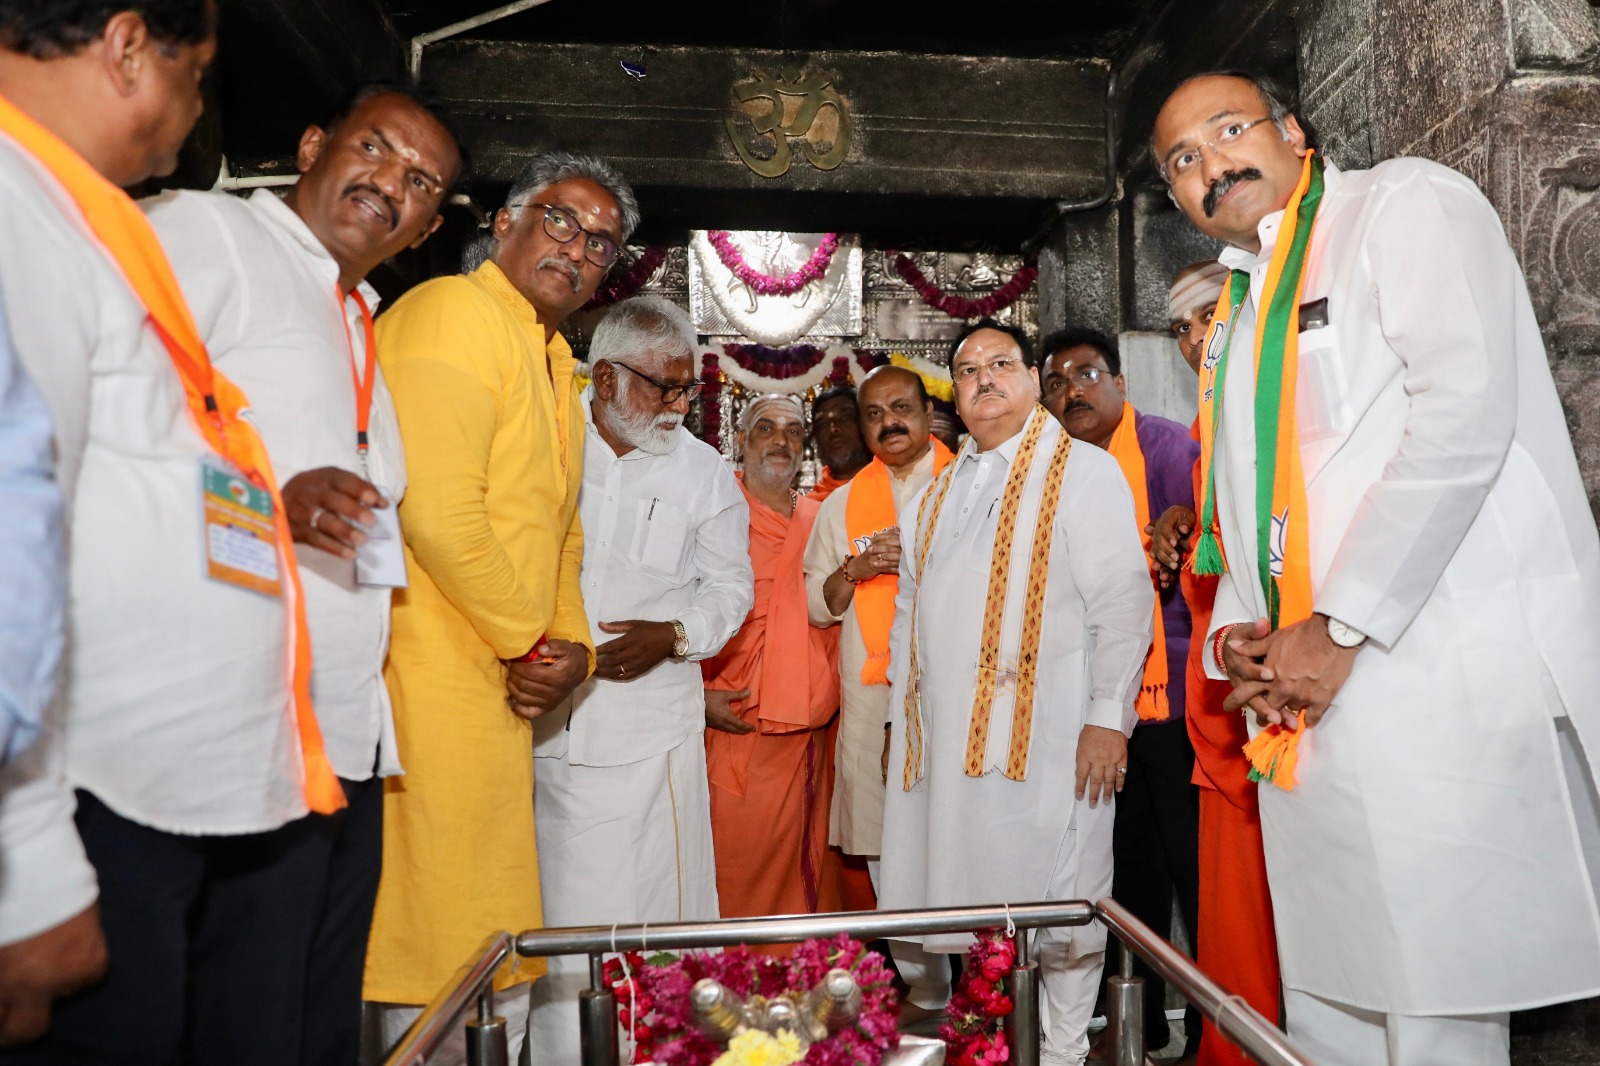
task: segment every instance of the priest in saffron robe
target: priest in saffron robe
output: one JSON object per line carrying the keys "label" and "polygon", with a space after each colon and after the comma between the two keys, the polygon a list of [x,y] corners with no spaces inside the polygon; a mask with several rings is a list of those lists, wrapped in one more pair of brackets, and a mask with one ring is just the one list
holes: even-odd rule
{"label": "priest in saffron robe", "polygon": [[[1195,754],[1194,784],[1199,787],[1198,898],[1195,951],[1200,968],[1271,1021],[1279,1017],[1280,991],[1277,946],[1263,850],[1257,788],[1242,750],[1249,739],[1245,717],[1223,706],[1231,686],[1206,677],[1204,656],[1210,652],[1203,637],[1189,643],[1185,719]],[[1207,633],[1216,595],[1217,577],[1197,574],[1184,565],[1197,521],[1192,505],[1174,504],[1158,517],[1151,534],[1151,550],[1166,587],[1178,585],[1192,614],[1192,632]],[[1178,273],[1169,294],[1169,323],[1186,361],[1198,374],[1203,340],[1230,271],[1214,260],[1188,265]],[[1206,1020],[1198,1051],[1197,1066],[1246,1066],[1245,1055]],[[1195,463],[1193,477],[1198,485],[1199,463]],[[1198,440],[1198,423],[1191,432]]]}
{"label": "priest in saffron robe", "polygon": [[755,580],[754,605],[742,628],[717,656],[702,663],[706,683],[707,757],[718,892],[723,918],[834,911],[841,907],[837,861],[828,851],[828,821],[833,781],[834,718],[839,705],[838,632],[809,625],[803,569],[804,550],[820,504],[793,491],[804,442],[803,407],[793,396],[770,394],[752,400],[743,413],[738,437],[745,464],[740,483],[750,508],[750,551]]}
{"label": "priest in saffron robe", "polygon": [[[1139,721],[1129,741],[1128,771],[1115,816],[1113,897],[1164,938],[1170,939],[1174,900],[1192,940],[1197,935],[1198,797],[1193,783],[1194,753],[1183,721],[1191,618],[1183,596],[1171,586],[1160,590],[1153,616],[1154,636],[1136,702]],[[1075,439],[1104,449],[1116,460],[1133,493],[1136,529],[1142,537],[1152,520],[1174,505],[1193,505],[1192,479],[1199,446],[1182,424],[1135,410],[1127,399],[1120,354],[1113,340],[1094,330],[1070,327],[1044,339],[1038,371],[1044,403]],[[1164,1009],[1166,982],[1140,960],[1136,967],[1144,979],[1146,1046],[1161,1049],[1170,1041]],[[1200,1036],[1200,1014],[1191,1004],[1185,1018],[1186,1054],[1196,1052]]]}
{"label": "priest in saffron robe", "polygon": [[[987,321],[958,339],[951,361],[958,411],[972,434],[955,459],[902,512],[903,547],[891,648],[891,735],[881,863],[881,909],[1002,904],[1027,900],[1101,898],[1111,889],[1113,811],[1136,715],[1134,702],[1151,638],[1154,595],[1129,488],[1115,460],[1100,449],[1076,443],[1038,402],[1038,381],[1026,364],[1028,338],[1019,331]],[[1043,1064],[1082,1064],[1106,943],[1104,926],[1046,930],[1034,937],[1042,985]],[[959,950],[970,938],[946,935],[920,938],[929,951]]]}

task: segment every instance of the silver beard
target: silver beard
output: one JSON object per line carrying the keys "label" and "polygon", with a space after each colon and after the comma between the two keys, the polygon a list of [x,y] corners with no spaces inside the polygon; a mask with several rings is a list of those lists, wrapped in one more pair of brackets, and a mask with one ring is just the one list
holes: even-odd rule
{"label": "silver beard", "polygon": [[[683,418],[675,412],[635,413],[628,409],[628,398],[636,384],[625,371],[618,376],[618,393],[613,401],[600,407],[596,415],[616,437],[635,448],[648,454],[667,454],[673,451],[677,443],[676,431]],[[671,423],[667,428],[662,428],[662,423]]]}

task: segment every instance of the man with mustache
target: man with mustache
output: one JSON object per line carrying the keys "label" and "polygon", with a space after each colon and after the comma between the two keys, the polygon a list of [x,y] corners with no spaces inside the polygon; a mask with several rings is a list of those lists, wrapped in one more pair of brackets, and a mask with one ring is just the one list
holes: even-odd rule
{"label": "man with mustache", "polygon": [[[898,513],[903,505],[949,463],[952,453],[929,433],[932,404],[921,378],[909,369],[887,365],[870,371],[860,386],[861,430],[875,459],[822,504],[804,556],[808,604],[812,625],[839,626],[841,706],[835,754],[835,784],[829,819],[829,842],[847,856],[863,856],[875,883],[882,836],[884,792],[883,770],[889,690],[889,646],[901,549]],[[910,1002],[926,1010],[941,1009],[949,998],[950,965],[942,955],[925,956],[916,944],[896,942],[896,966],[911,988]]]}
{"label": "man with mustache", "polygon": [[[604,161],[576,153],[549,152],[527,163],[493,221],[494,251],[471,275],[435,278],[399,299],[378,325],[379,360],[396,404],[407,458],[408,492],[399,509],[409,587],[396,596],[388,674],[404,776],[386,790],[383,867],[366,969],[365,998],[395,1006],[384,1022],[391,1040],[397,1037],[481,940],[485,929],[539,927],[541,914],[534,818],[531,720],[557,706],[593,670],[593,639],[580,592],[581,536],[578,512],[585,424],[574,379],[576,362],[557,326],[593,294],[639,218],[630,186]],[[513,967],[497,979],[517,1054],[527,1013],[525,983],[543,972],[543,961]],[[508,700],[507,672],[522,674],[523,686]]]}
{"label": "man with mustache", "polygon": [[861,436],[856,389],[848,384],[829,387],[817,395],[811,405],[811,429],[817,458],[823,465],[823,474],[808,494],[820,503],[830,494],[850,481],[873,458]]}
{"label": "man with mustache", "polygon": [[[1593,994],[1600,985],[1600,920],[1581,842],[1596,828],[1592,771],[1600,745],[1600,719],[1591,696],[1600,682],[1600,545],[1524,280],[1494,209],[1469,179],[1425,159],[1390,159],[1367,171],[1342,171],[1322,159],[1281,94],[1258,77],[1220,73],[1187,80],[1170,95],[1156,119],[1151,146],[1175,201],[1199,231],[1229,244],[1218,258],[1231,272],[1200,360],[1201,490],[1193,569],[1219,577],[1207,645],[1207,673],[1234,686],[1227,705],[1251,712],[1262,825],[1290,1037],[1319,1064],[1507,1063],[1509,1011]],[[1537,914],[1508,934],[1501,916],[1510,900],[1538,899]]]}
{"label": "man with mustache", "polygon": [[[261,1030],[262,1017],[285,1005],[270,989],[296,955],[280,949],[272,923],[233,921],[235,904],[271,906],[280,878],[294,874],[278,861],[314,811],[332,812],[345,804],[311,707],[307,645],[293,548],[268,451],[243,412],[249,401],[211,359],[155,233],[122,188],[174,171],[182,144],[203,109],[200,83],[214,55],[216,8],[207,0],[155,0],[137,5],[16,0],[0,6],[0,282],[15,349],[49,406],[69,534],[69,660],[39,741],[0,775],[0,1042],[15,1044],[51,1030],[42,1042],[4,1057],[27,1062],[299,1062],[298,1032],[285,1041]],[[109,952],[107,980],[50,1008],[52,998],[81,988],[104,970]]]}
{"label": "man with mustache", "polygon": [[[404,562],[393,512],[405,489],[405,463],[395,411],[370,345],[378,294],[362,279],[389,256],[422,243],[441,223],[440,208],[465,167],[461,150],[438,105],[397,84],[370,83],[353,88],[322,123],[306,128],[297,151],[298,181],[283,199],[264,188],[243,199],[220,193],[168,193],[143,205],[165,248],[213,358],[252,398],[252,418],[273,454],[298,552],[314,655],[311,687],[326,750],[350,806],[335,818],[306,820],[284,858],[285,872],[269,899],[280,952],[298,959],[269,983],[283,1016],[270,1015],[270,1039],[295,1045],[299,1062],[334,1065],[353,1062],[359,1043],[362,976],[382,854],[383,778],[400,772],[389,700],[382,674],[388,642],[391,586],[404,579]],[[266,904],[257,900],[247,920],[267,921]]]}
{"label": "man with mustache", "polygon": [[[1187,661],[1191,620],[1187,604],[1176,588],[1158,588],[1153,638],[1136,707],[1140,718],[1129,741],[1127,771],[1115,818],[1113,896],[1164,937],[1170,937],[1174,900],[1192,937],[1197,924],[1197,794],[1192,784],[1194,755],[1184,722]],[[1135,529],[1141,533],[1172,506],[1193,506],[1192,474],[1199,447],[1181,424],[1135,410],[1127,400],[1120,355],[1113,340],[1090,329],[1065,329],[1045,338],[1039,349],[1043,357],[1038,369],[1044,403],[1075,439],[1108,451],[1117,461],[1135,497]],[[1147,1047],[1164,1048],[1170,1039],[1164,1010],[1166,983],[1141,962],[1140,974],[1145,980]],[[1186,1054],[1195,1052],[1200,1036],[1200,1014],[1191,1006],[1186,1014]]]}
{"label": "man with mustache", "polygon": [[[597,657],[596,673],[554,712],[535,721],[535,805],[545,922],[551,927],[716,920],[719,915],[704,741],[706,710],[698,663],[720,650],[741,625],[752,603],[748,506],[719,452],[694,437],[681,423],[701,387],[694,371],[698,338],[684,310],[659,297],[636,297],[613,306],[595,330],[589,352],[594,385],[585,398],[588,416],[579,506],[586,537],[581,579]],[[577,1062],[579,1056],[578,995],[590,983],[586,958],[572,956],[549,959],[550,973],[535,985],[529,1038],[534,1062]],[[537,698],[515,674],[510,680],[513,698]]]}
{"label": "man with mustache", "polygon": [[[1191,641],[1185,674],[1185,719],[1196,759],[1193,780],[1199,789],[1198,894],[1195,937],[1196,961],[1203,970],[1270,1020],[1278,1018],[1281,993],[1270,897],[1262,845],[1257,789],[1242,751],[1249,739],[1244,718],[1223,706],[1232,687],[1206,676],[1207,649],[1202,641]],[[1193,617],[1192,631],[1208,631],[1218,577],[1198,574],[1183,565],[1196,521],[1192,505],[1177,504],[1167,508],[1152,526],[1150,547],[1163,588],[1178,585]],[[1214,260],[1190,264],[1177,273],[1169,293],[1170,328],[1188,365],[1198,374],[1205,335],[1230,272]],[[1244,1054],[1206,1020],[1198,1052],[1198,1066],[1246,1066]],[[1197,422],[1191,435],[1200,436]]]}
{"label": "man with mustache", "polygon": [[[972,435],[958,457],[905,507],[891,662],[889,778],[883,825],[880,907],[890,909],[994,904],[1023,899],[1100,898],[1111,888],[1113,796],[1120,790],[1155,601],[1126,480],[1106,452],[1074,442],[1042,405],[1023,333],[986,321],[958,337],[950,359],[957,409]],[[1103,926],[1045,931],[1034,940],[1041,973],[1045,1064],[1082,1064],[1106,941]],[[920,937],[928,951],[961,950],[965,936]]]}
{"label": "man with mustache", "polygon": [[839,707],[838,632],[809,625],[803,556],[820,504],[793,491],[804,444],[804,408],[794,395],[768,394],[753,398],[742,413],[738,438],[744,468],[738,479],[750,509],[749,548],[754,577],[754,604],[742,627],[721,652],[703,663],[706,692],[706,742],[719,901],[724,918],[840,910],[839,864],[828,848],[828,821],[833,779],[833,733],[828,727]]}

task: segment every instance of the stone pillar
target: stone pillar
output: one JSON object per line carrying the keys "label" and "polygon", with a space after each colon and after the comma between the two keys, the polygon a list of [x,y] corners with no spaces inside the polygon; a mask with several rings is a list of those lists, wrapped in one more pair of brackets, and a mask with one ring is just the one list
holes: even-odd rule
{"label": "stone pillar", "polygon": [[1325,0],[1300,25],[1299,68],[1304,113],[1321,131],[1329,157],[1341,166],[1359,168],[1398,155],[1425,155],[1462,171],[1479,183],[1499,212],[1524,268],[1594,506],[1600,509],[1600,13],[1586,0]]}

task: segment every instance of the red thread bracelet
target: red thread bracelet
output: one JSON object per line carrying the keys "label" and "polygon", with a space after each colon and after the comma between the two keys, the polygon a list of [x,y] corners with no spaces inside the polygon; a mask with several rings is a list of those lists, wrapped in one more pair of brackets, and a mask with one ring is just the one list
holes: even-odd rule
{"label": "red thread bracelet", "polygon": [[1229,635],[1237,624],[1232,624],[1222,628],[1215,637],[1213,649],[1214,657],[1219,669],[1225,676],[1228,672],[1224,652],[1224,646]]}

